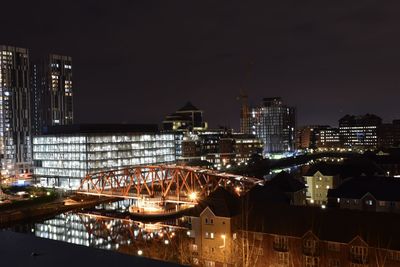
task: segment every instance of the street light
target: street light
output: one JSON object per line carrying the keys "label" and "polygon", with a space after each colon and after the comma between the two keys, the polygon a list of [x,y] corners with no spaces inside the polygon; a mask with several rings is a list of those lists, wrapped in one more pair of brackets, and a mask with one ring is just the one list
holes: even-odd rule
{"label": "street light", "polygon": [[192,201],[196,201],[197,197],[197,192],[193,192],[189,194],[189,199]]}
{"label": "street light", "polygon": [[223,240],[223,245],[219,247],[221,248],[225,248],[226,242],[226,235],[224,234],[222,234],[221,237]]}

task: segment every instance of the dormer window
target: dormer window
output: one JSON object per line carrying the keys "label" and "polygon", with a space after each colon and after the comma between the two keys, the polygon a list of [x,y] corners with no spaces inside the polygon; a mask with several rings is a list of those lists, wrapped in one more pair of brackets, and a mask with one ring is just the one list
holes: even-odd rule
{"label": "dormer window", "polygon": [[368,247],[362,246],[351,246],[350,250],[351,258],[352,256],[352,261],[358,263],[367,263],[368,261]]}
{"label": "dormer window", "polygon": [[214,223],[213,219],[211,218],[212,219],[209,218],[205,218],[205,224],[209,224],[209,225]]}

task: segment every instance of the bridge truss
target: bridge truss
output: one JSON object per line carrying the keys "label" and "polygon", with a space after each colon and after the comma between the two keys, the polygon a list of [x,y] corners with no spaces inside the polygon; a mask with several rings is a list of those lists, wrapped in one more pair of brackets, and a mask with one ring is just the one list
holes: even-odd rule
{"label": "bridge truss", "polygon": [[141,198],[144,196],[165,200],[181,202],[192,202],[197,198],[201,198],[206,196],[220,186],[233,189],[236,193],[240,194],[246,191],[256,184],[262,184],[263,180],[255,178],[225,173],[221,173],[213,170],[195,167],[172,165],[153,165],[149,166],[135,166],[127,168],[112,170],[89,174],[82,180],[77,193],[82,193],[100,195],[130,198]]}

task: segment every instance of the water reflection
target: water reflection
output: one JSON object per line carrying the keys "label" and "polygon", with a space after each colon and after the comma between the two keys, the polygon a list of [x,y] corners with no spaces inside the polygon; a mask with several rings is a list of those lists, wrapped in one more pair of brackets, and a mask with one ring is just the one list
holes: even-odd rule
{"label": "water reflection", "polygon": [[[189,253],[191,240],[188,235],[188,221],[184,218],[155,223],[147,223],[125,219],[117,219],[89,213],[84,211],[80,212],[71,212],[58,215],[51,219],[31,225],[27,225],[23,228],[38,237],[71,243],[96,248],[117,251],[123,253],[142,256],[160,260],[184,264],[192,264]],[[100,205],[95,208],[99,210],[112,210],[122,212],[126,211],[130,205],[134,204],[134,200],[126,200],[117,202]]]}

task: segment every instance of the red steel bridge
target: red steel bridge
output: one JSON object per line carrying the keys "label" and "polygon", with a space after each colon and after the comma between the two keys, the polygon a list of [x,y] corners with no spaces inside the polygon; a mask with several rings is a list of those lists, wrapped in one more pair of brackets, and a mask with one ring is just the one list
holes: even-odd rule
{"label": "red steel bridge", "polygon": [[134,198],[139,199],[145,197],[156,199],[159,198],[160,201],[181,203],[188,202],[194,202],[198,199],[203,198],[220,186],[231,189],[239,195],[257,184],[263,184],[263,180],[255,178],[219,172],[213,170],[196,167],[172,165],[150,165],[148,166],[135,166],[121,169],[111,170],[88,174],[82,181],[77,193],[103,196],[129,198]]}

